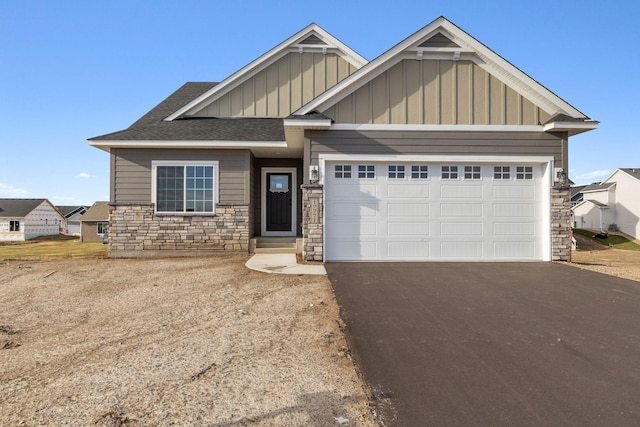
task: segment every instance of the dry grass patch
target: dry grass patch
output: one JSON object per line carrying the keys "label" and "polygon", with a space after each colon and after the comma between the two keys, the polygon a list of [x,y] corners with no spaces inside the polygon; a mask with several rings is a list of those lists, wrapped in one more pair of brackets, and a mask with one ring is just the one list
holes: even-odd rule
{"label": "dry grass patch", "polygon": [[0,245],[0,260],[45,260],[75,258],[99,256],[105,256],[107,253],[107,245],[97,242],[80,242],[76,236],[69,238],[42,238],[16,243],[5,243]]}

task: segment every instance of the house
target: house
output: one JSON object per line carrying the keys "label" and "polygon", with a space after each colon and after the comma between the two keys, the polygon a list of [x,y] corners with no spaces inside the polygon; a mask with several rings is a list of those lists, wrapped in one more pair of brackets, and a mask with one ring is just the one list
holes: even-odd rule
{"label": "house", "polygon": [[574,227],[604,231],[611,230],[618,230],[634,238],[640,238],[640,168],[619,168],[601,183],[589,185],[582,190],[584,200],[572,208],[574,220]]}
{"label": "house", "polygon": [[80,220],[81,224],[81,230],[80,237],[81,242],[102,242],[108,233],[109,223],[109,203],[105,201],[100,201],[94,203],[82,216]]}
{"label": "house", "polygon": [[186,83],[127,129],[89,139],[89,144],[110,153],[111,166],[109,254],[123,257],[213,251],[248,251],[252,238],[301,238],[304,259],[325,261],[428,260],[558,260],[570,258],[570,201],[566,175],[569,137],[597,128],[598,124],[445,18],[441,16],[369,62],[316,24],[309,25],[219,83]]}
{"label": "house", "polygon": [[570,199],[571,207],[573,207],[579,203],[583,200],[583,190],[588,186],[584,185],[571,185],[570,194]]}
{"label": "house", "polygon": [[0,241],[24,241],[40,236],[59,234],[64,221],[64,217],[56,207],[46,199],[0,199]]}
{"label": "house", "polygon": [[57,209],[61,212],[65,219],[62,232],[65,234],[74,235],[80,235],[80,218],[87,210],[89,206],[68,206],[57,206]]}

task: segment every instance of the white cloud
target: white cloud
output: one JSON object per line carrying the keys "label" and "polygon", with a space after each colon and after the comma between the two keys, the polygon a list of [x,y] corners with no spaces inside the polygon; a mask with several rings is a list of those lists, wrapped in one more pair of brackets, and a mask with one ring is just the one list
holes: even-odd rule
{"label": "white cloud", "polygon": [[93,175],[83,172],[82,172],[75,176],[75,178],[86,179],[93,178],[97,178],[95,177],[97,176]]}
{"label": "white cloud", "polygon": [[29,196],[29,191],[25,189],[15,187],[9,184],[0,183],[0,197],[9,198],[25,198]]}
{"label": "white cloud", "polygon": [[596,180],[600,178],[605,178],[609,176],[612,172],[611,170],[596,170],[594,171],[593,171],[577,175],[577,176],[574,177],[578,180]]}

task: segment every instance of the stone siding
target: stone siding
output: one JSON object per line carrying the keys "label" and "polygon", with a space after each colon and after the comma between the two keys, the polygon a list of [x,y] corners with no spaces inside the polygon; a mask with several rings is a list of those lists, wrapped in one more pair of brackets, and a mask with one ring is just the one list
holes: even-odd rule
{"label": "stone siding", "polygon": [[571,220],[570,197],[570,187],[562,186],[564,187],[553,187],[551,191],[551,239],[552,261],[571,261]]}
{"label": "stone siding", "polygon": [[318,184],[311,184],[307,185],[302,185],[303,209],[302,228],[303,242],[302,255],[304,260],[309,261],[323,261],[323,254],[324,250],[323,239],[323,186]]}
{"label": "stone siding", "polygon": [[249,244],[249,207],[245,205],[216,205],[216,216],[184,215],[155,215],[153,204],[110,204],[109,249],[109,256],[138,257],[161,255],[184,255],[222,251],[247,252]]}

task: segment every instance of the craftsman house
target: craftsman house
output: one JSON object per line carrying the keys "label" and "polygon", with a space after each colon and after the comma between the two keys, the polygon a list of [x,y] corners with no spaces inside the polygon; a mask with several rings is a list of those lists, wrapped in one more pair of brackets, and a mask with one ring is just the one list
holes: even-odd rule
{"label": "craftsman house", "polygon": [[111,159],[109,254],[135,256],[202,251],[246,251],[265,238],[300,239],[305,260],[537,260],[568,259],[571,248],[569,190],[566,174],[569,137],[598,127],[592,120],[442,16],[369,62],[317,25],[311,24],[219,83],[187,83],[127,129],[88,140],[91,145],[109,152]]}
{"label": "craftsman house", "polygon": [[25,241],[36,237],[50,235],[57,235],[61,233],[64,220],[64,216],[60,212],[53,204],[46,199],[0,199],[0,241]]}

